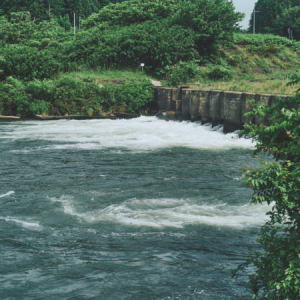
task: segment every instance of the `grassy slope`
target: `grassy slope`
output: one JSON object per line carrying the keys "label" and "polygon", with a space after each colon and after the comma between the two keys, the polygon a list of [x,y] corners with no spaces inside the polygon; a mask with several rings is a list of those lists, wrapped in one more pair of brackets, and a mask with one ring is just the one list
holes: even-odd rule
{"label": "grassy slope", "polygon": [[111,70],[105,70],[101,71],[101,70],[97,71],[91,70],[84,70],[86,71],[74,72],[69,74],[75,79],[90,79],[96,82],[99,82],[99,84],[104,84],[108,82],[115,83],[126,81],[148,79],[149,77],[145,72],[137,71],[133,71],[127,70],[129,71]]}
{"label": "grassy slope", "polygon": [[[226,90],[280,94],[295,94],[296,86],[287,86],[293,73],[298,72],[300,65],[300,42],[291,41],[287,39],[278,36],[258,34],[257,35],[247,34],[235,34],[234,39],[234,45],[230,46],[226,46],[221,49],[220,64],[232,71],[233,76],[230,81],[220,80],[216,81],[210,80],[205,76],[205,72],[209,71],[212,65],[208,64],[201,67],[200,75],[187,83],[193,88]],[[127,71],[109,70],[98,71],[86,70],[69,74],[75,79],[84,80],[89,79],[100,85],[104,85],[107,83],[121,84],[128,81],[137,81],[150,78],[145,72],[137,71]]]}
{"label": "grassy slope", "polygon": [[[228,66],[228,68],[233,70],[233,78],[228,82],[206,80],[198,77],[197,81],[192,82],[194,88],[204,88],[225,90],[240,91],[269,93],[284,94],[294,94],[295,90],[295,86],[286,86],[290,79],[291,75],[299,70],[300,64],[300,42],[291,41],[284,38],[271,35],[265,35],[235,34],[234,46],[223,47],[222,52],[221,63]],[[209,69],[209,66],[204,66],[203,70]]]}

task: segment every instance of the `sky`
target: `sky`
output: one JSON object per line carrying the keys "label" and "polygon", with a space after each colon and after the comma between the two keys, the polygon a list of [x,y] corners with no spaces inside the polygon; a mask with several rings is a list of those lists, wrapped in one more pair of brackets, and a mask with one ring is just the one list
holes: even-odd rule
{"label": "sky", "polygon": [[244,19],[240,24],[241,25],[243,29],[247,29],[249,26],[249,21],[254,8],[254,6],[257,1],[258,0],[232,0],[232,1],[236,8],[236,11],[244,13],[246,15]]}

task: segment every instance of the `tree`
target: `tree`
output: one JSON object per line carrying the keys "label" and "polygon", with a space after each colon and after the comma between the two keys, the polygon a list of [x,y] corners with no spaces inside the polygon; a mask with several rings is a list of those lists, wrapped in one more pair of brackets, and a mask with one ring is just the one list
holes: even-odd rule
{"label": "tree", "polygon": [[[256,125],[252,124],[246,125],[243,133],[254,136],[257,143],[255,153],[262,152],[270,154],[274,157],[274,162],[260,162],[262,168],[256,169],[247,168],[244,173],[245,183],[249,185],[254,191],[252,203],[266,203],[271,205],[271,211],[267,214],[271,217],[262,228],[258,240],[262,247],[262,251],[250,255],[246,263],[240,266],[239,271],[252,264],[255,268],[255,272],[249,276],[249,285],[254,295],[253,299],[276,300],[280,299],[289,300],[300,299],[300,247],[299,243],[300,235],[300,135],[300,93],[298,92],[295,97],[288,99],[279,99],[277,103],[271,107],[261,105],[257,106],[252,113],[255,116],[266,117],[268,124],[264,125]],[[299,83],[299,78],[294,81]]]}
{"label": "tree", "polygon": [[[300,7],[300,0],[258,0],[255,5],[255,11],[258,11],[255,15],[255,31],[258,33],[270,33],[277,34],[282,36],[289,37],[287,29],[290,27],[296,30],[299,20],[298,22],[299,15],[296,14],[300,9],[293,10],[297,7]],[[253,32],[254,18],[254,12],[252,14],[249,25],[249,32]]]}
{"label": "tree", "polygon": [[[77,47],[75,49],[91,49],[91,43],[95,48],[94,53],[106,48],[108,42],[110,51],[101,51],[105,55],[109,54],[112,56],[107,60],[115,62],[118,58],[123,57],[127,66],[135,64],[143,58],[154,68],[160,68],[170,64],[174,64],[180,60],[184,61],[194,59],[200,56],[208,58],[217,53],[219,46],[232,41],[237,22],[242,19],[242,14],[235,12],[231,1],[219,0],[191,0],[183,1],[167,0],[163,1],[151,0],[130,0],[120,3],[107,5],[97,13],[93,14],[83,22],[84,35],[94,32],[88,45]],[[187,45],[191,50],[187,56]],[[123,43],[116,39],[124,39]],[[179,55],[181,47],[183,55]],[[197,50],[197,55],[191,54]],[[115,51],[118,47],[122,49]]]}
{"label": "tree", "polygon": [[284,10],[283,11],[281,15],[277,16],[276,20],[274,22],[274,28],[275,32],[282,36],[284,36],[298,40],[300,40],[300,6],[294,6],[296,7],[291,7]]}
{"label": "tree", "polygon": [[193,30],[197,37],[196,43],[200,55],[209,56],[216,53],[220,45],[232,41],[233,35],[237,28],[237,22],[242,20],[244,15],[234,11],[234,7],[232,1],[214,0],[209,1],[205,0],[191,0],[189,1],[183,1],[179,2],[178,7],[175,11],[175,13],[171,18],[171,24],[177,24]]}
{"label": "tree", "polygon": [[47,78],[54,76],[59,70],[62,60],[61,58],[62,54],[61,50],[63,46],[62,41],[68,41],[68,36],[55,20],[45,21],[36,23],[31,20],[30,12],[21,12],[19,13],[12,13],[10,22],[3,17],[0,17],[0,43],[2,59],[0,61],[0,80],[5,80],[9,75],[19,79],[27,80]]}
{"label": "tree", "polygon": [[78,16],[85,18],[97,11],[102,7],[106,5],[111,2],[113,3],[123,1],[121,0],[116,0],[112,1],[108,0],[28,0],[24,1],[20,0],[1,0],[1,10],[0,15],[4,14],[9,17],[14,12],[23,12],[27,11],[31,13],[31,17],[38,21],[47,20],[52,16],[57,18],[64,17],[67,13],[70,22],[73,18],[74,11]]}

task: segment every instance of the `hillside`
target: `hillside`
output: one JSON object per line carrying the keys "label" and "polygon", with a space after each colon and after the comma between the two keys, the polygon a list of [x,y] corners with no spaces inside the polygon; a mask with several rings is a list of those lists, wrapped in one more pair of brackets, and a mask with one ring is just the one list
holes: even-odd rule
{"label": "hillside", "polygon": [[222,47],[218,63],[212,64],[206,64],[200,68],[200,74],[187,82],[196,88],[208,88],[224,90],[271,93],[284,94],[294,94],[296,87],[286,85],[290,81],[293,74],[297,73],[300,67],[300,42],[292,41],[288,39],[272,35],[256,34],[258,35],[246,34],[235,34],[233,45]]}
{"label": "hillside", "polygon": [[[294,93],[293,87],[289,91],[286,85],[293,73],[298,72],[300,43],[271,35],[234,34],[237,22],[241,19],[241,14],[235,12],[232,2],[220,0],[189,0],[183,3],[173,0],[160,1],[152,0],[129,0],[124,2],[105,6],[82,22],[82,30],[75,34],[64,29],[55,18],[37,23],[29,12],[12,13],[10,21],[0,16],[0,114],[31,117],[37,114],[72,114],[99,115],[120,111],[140,113],[148,109],[153,102],[154,92],[149,78],[161,80],[166,86],[176,86],[187,83],[198,88],[216,88],[242,91],[288,93]],[[140,76],[140,63],[145,63],[143,76]],[[124,75],[115,71],[130,71]],[[106,74],[108,70],[113,72]]]}

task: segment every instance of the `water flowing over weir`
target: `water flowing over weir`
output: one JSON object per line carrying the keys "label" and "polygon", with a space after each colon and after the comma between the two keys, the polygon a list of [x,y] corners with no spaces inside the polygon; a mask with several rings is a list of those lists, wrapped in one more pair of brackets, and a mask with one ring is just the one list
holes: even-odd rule
{"label": "water flowing over weir", "polygon": [[256,160],[250,155],[254,145],[249,139],[239,139],[236,133],[223,134],[220,127],[203,126],[198,123],[163,121],[153,117],[141,117],[133,120],[41,121],[0,122],[0,153],[1,165],[0,206],[1,254],[0,299],[9,299],[181,299],[236,299],[243,293],[247,277],[232,281],[230,271],[245,259],[248,246],[256,247],[257,230],[266,218],[267,206],[253,206],[248,203],[252,192],[241,184],[241,168],[247,165],[256,165]]}

